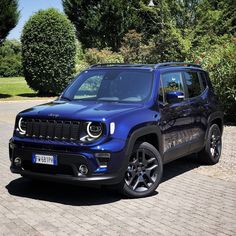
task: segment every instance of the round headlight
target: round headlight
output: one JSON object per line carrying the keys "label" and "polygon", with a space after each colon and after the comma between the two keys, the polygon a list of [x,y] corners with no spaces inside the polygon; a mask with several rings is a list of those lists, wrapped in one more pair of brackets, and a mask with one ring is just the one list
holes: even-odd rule
{"label": "round headlight", "polygon": [[21,117],[19,120],[18,125],[19,133],[23,135],[26,133],[26,121]]}
{"label": "round headlight", "polygon": [[100,137],[101,136],[103,131],[102,126],[102,124],[98,122],[88,122],[87,127],[87,133],[91,138],[95,138],[95,139]]}

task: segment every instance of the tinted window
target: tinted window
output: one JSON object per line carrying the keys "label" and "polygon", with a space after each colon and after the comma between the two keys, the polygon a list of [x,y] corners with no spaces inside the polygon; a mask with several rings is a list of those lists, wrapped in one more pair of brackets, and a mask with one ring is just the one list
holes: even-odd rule
{"label": "tinted window", "polygon": [[100,101],[135,102],[139,102],[143,101],[149,97],[152,87],[153,73],[149,71],[134,70],[114,69],[99,70],[87,71],[79,75],[79,76],[69,87],[62,96],[74,100],[83,100]]}
{"label": "tinted window", "polygon": [[200,76],[203,88],[203,90],[205,90],[207,86],[207,80],[206,73],[204,72],[200,72]]}
{"label": "tinted window", "polygon": [[93,76],[88,78],[78,89],[75,94],[74,99],[80,99],[84,98],[95,97],[98,92],[98,90],[101,84],[102,78],[102,76],[96,75],[98,76]]}
{"label": "tinted window", "polygon": [[159,99],[160,101],[164,101],[166,100],[165,96],[166,92],[171,91],[184,91],[183,86],[182,80],[182,76],[181,72],[171,72],[169,73],[165,73],[161,75],[160,87],[159,94]]}
{"label": "tinted window", "polygon": [[190,98],[195,97],[201,94],[201,87],[197,72],[185,72],[185,76],[186,84],[188,91],[189,96]]}

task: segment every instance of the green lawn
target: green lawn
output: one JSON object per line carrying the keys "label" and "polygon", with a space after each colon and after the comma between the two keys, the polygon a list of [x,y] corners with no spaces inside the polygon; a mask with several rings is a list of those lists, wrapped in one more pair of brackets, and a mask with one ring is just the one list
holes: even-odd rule
{"label": "green lawn", "polygon": [[35,99],[49,99],[46,97],[39,97],[36,92],[29,88],[24,78],[25,77],[11,77],[9,78],[0,78],[0,101],[7,100],[16,100]]}

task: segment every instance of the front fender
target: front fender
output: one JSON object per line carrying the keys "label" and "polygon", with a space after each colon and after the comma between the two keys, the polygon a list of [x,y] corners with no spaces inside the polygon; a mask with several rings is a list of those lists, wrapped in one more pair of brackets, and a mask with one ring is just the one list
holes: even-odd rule
{"label": "front fender", "polygon": [[132,153],[132,151],[136,142],[140,137],[150,134],[154,134],[156,135],[158,147],[156,147],[162,155],[163,151],[162,149],[163,145],[162,144],[161,131],[157,123],[156,124],[148,125],[145,126],[137,129],[133,131],[130,131],[128,138],[126,142],[126,156],[130,156]]}

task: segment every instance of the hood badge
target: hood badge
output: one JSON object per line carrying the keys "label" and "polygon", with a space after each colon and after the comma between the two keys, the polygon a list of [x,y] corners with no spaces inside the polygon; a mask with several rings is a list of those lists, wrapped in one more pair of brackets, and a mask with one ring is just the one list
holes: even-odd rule
{"label": "hood badge", "polygon": [[48,116],[56,118],[59,117],[59,114],[50,113]]}

